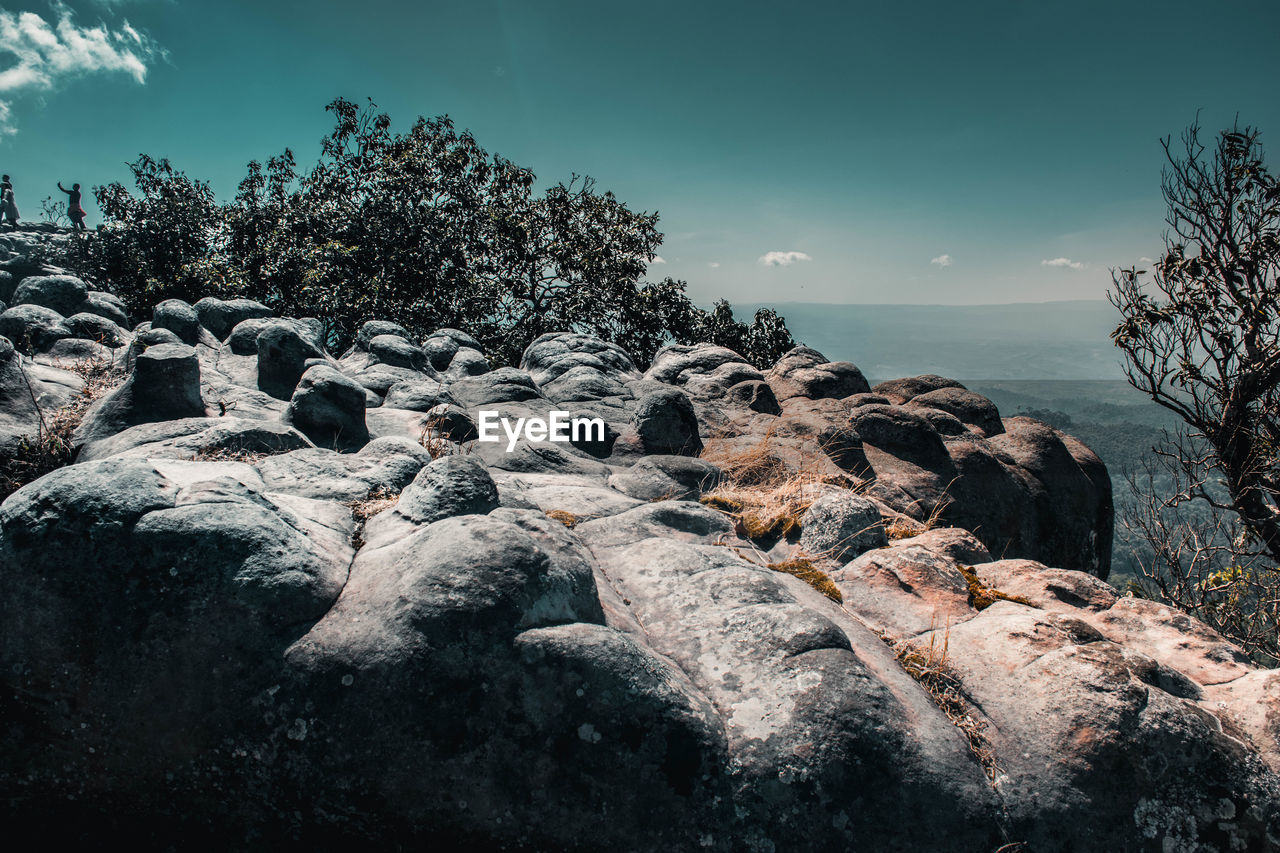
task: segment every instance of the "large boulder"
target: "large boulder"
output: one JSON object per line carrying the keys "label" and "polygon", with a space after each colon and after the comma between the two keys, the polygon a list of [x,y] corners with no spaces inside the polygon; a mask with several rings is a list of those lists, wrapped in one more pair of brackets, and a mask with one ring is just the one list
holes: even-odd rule
{"label": "large boulder", "polygon": [[77,313],[86,300],[88,290],[87,286],[81,279],[65,275],[53,275],[51,276],[31,276],[23,279],[17,287],[9,301],[11,305],[35,305],[50,309],[65,317]]}
{"label": "large boulder", "polygon": [[255,335],[258,373],[257,382],[258,389],[278,399],[290,399],[303,375],[309,360],[323,357],[323,351],[293,326],[272,322]]}
{"label": "large boulder", "polygon": [[179,299],[170,299],[157,304],[154,309],[151,324],[151,329],[168,329],[180,338],[183,343],[193,346],[198,342],[201,325],[197,311],[188,303]]}
{"label": "large boulder", "polygon": [[27,354],[46,350],[59,340],[73,336],[72,331],[66,326],[63,316],[53,309],[33,304],[25,304],[9,308],[0,314],[0,334],[9,339],[19,351]]}
{"label": "large boulder", "polygon": [[122,385],[93,405],[86,414],[75,435],[75,445],[82,446],[107,438],[138,424],[205,416],[206,410],[201,394],[200,365],[194,348],[179,344],[160,344],[149,348],[136,357],[131,373]]}
{"label": "large boulder", "polygon": [[327,365],[319,364],[308,369],[299,382],[284,416],[285,422],[297,428],[319,446],[342,450],[358,450],[370,440],[365,418],[365,391],[360,385]]}
{"label": "large boulder", "polygon": [[112,321],[124,329],[129,327],[128,313],[125,305],[120,298],[110,293],[99,291],[89,291],[83,304],[79,307],[79,311],[98,315]]}
{"label": "large boulder", "polygon": [[225,300],[214,297],[206,297],[201,299],[193,306],[200,324],[219,340],[226,340],[236,326],[246,320],[272,317],[273,312],[266,306],[253,300],[241,298]]}
{"label": "large boulder", "polygon": [[938,410],[950,414],[964,424],[977,428],[983,436],[989,437],[1005,432],[998,409],[990,400],[976,393],[963,388],[947,387],[916,395],[910,401],[908,405],[913,408]]}
{"label": "large boulder", "polygon": [[670,454],[696,456],[702,449],[698,420],[689,398],[677,389],[671,388],[651,392],[641,397],[636,403],[632,420],[635,431],[647,454]]}
{"label": "large boulder", "polygon": [[843,398],[850,395],[869,392],[870,388],[864,376],[856,366],[848,362],[830,362],[817,350],[802,346],[793,349],[782,356],[769,372],[766,377],[779,400],[801,397],[814,399]]}
{"label": "large boulder", "polygon": [[888,541],[878,505],[868,499],[844,490],[835,489],[823,494],[812,503],[801,518],[801,536],[798,545],[806,554],[840,562],[845,562],[868,550],[886,545]]}

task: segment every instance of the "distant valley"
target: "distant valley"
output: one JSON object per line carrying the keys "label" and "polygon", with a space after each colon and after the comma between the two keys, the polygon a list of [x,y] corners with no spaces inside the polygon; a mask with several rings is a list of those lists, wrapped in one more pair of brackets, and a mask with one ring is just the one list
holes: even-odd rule
{"label": "distant valley", "polygon": [[[769,305],[783,316],[796,339],[824,353],[829,359],[851,361],[870,379],[936,373],[952,377],[979,377],[985,379],[1123,380],[1120,356],[1108,337],[1118,318],[1115,308],[1103,299],[1041,303],[948,306],[940,305],[850,305],[803,303],[776,303]],[[738,319],[749,319],[761,304],[734,305]]]}

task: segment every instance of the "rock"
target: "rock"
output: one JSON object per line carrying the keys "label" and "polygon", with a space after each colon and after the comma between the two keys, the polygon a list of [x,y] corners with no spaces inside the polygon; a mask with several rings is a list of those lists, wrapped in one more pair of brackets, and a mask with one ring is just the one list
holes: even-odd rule
{"label": "rock", "polygon": [[952,463],[946,446],[932,425],[918,413],[901,407],[872,404],[859,407],[850,413],[849,422],[861,437],[864,443],[932,471],[950,470]]}
{"label": "rock", "polygon": [[1003,433],[1004,429],[998,410],[990,400],[980,395],[962,388],[948,387],[916,395],[910,401],[909,406],[913,408],[925,407],[949,413],[963,423],[977,428],[987,437]]}
{"label": "rock", "polygon": [[582,375],[589,372],[601,380],[619,384],[623,381],[639,378],[640,374],[631,359],[621,347],[587,335],[560,332],[542,335],[527,347],[521,359],[520,368],[530,375],[536,385],[542,387],[556,382],[572,372]]}
{"label": "rock", "polygon": [[190,459],[212,455],[247,456],[282,453],[314,446],[302,433],[282,423],[226,417],[197,417],[137,425],[83,448],[77,457],[78,462],[115,457],[153,459],[157,458]]}
{"label": "rock", "polygon": [[110,293],[90,290],[87,294],[85,302],[80,305],[78,310],[103,317],[115,323],[123,329],[129,328],[128,312],[122,300]]}
{"label": "rock", "polygon": [[282,493],[312,499],[332,501],[362,501],[372,494],[399,494],[431,459],[427,450],[409,439],[388,437],[372,440],[355,454],[345,454],[326,449],[301,450],[269,457],[260,461],[256,466],[268,490],[273,493]]}
{"label": "rock", "polygon": [[17,281],[9,270],[0,270],[0,302],[7,303],[11,301],[17,285]]}
{"label": "rock", "polygon": [[456,443],[462,443],[474,441],[479,437],[476,425],[469,415],[463,410],[458,407],[446,403],[442,403],[427,411],[429,428],[434,433]]}
{"label": "rock", "polygon": [[489,361],[481,351],[465,347],[458,350],[450,362],[447,373],[450,377],[455,379],[482,375],[488,372],[491,368]]}
{"label": "rock", "polygon": [[717,466],[704,460],[683,456],[656,455],[645,457],[631,467],[611,476],[609,480],[610,486],[632,497],[645,501],[668,500],[696,500],[705,492],[714,490],[720,484],[721,472]]}
{"label": "rock", "polygon": [[[302,377],[307,359],[323,358],[323,352],[294,327],[272,322],[259,332],[256,338],[257,345],[258,389],[278,399],[290,399]],[[360,396],[362,410],[364,397],[362,392]]]}
{"label": "rock", "polygon": [[90,407],[75,434],[74,445],[83,446],[110,437],[134,425],[194,417],[203,417],[206,413],[201,394],[200,364],[193,348],[179,344],[160,344],[148,348],[135,359],[133,369],[125,383]]}
{"label": "rock", "polygon": [[469,515],[484,515],[500,506],[497,487],[483,464],[471,456],[451,455],[434,460],[420,470],[412,483],[405,487],[393,509],[368,520],[363,533],[368,547],[377,549],[413,533],[415,528],[456,516]]}
{"label": "rock", "polygon": [[749,365],[741,355],[727,348],[707,343],[693,345],[673,344],[661,348],[655,355],[650,367],[644,374],[644,379],[679,386],[685,385],[692,379],[699,376],[708,376],[727,366],[731,370],[736,367],[754,371],[756,379],[762,378],[758,371]]}
{"label": "rock", "polygon": [[178,336],[184,344],[194,346],[198,342],[201,325],[197,311],[188,303],[179,299],[168,299],[154,306],[151,329],[168,329]]}
{"label": "rock", "polygon": [[269,328],[288,328],[308,343],[318,352],[324,350],[323,331],[320,322],[312,318],[294,319],[272,318],[255,318],[242,321],[233,328],[225,343],[236,355],[256,355],[258,351],[258,338],[261,332]]}
{"label": "rock", "polygon": [[253,300],[242,298],[224,300],[213,297],[206,297],[196,302],[193,307],[198,317],[199,323],[220,341],[226,340],[237,325],[246,320],[269,318],[273,315],[272,311],[264,305]]}
{"label": "rock", "polygon": [[1039,531],[1034,547],[1019,555],[1064,568],[1087,571],[1105,580],[1109,573],[1111,561],[1111,536],[1114,516],[1110,482],[1100,461],[1081,444],[1075,449],[1082,459],[1077,460],[1057,430],[1030,418],[1017,417],[1005,420],[1005,433],[993,437],[990,444],[1006,453],[1041,485],[1035,497],[1035,513],[1039,523]]}
{"label": "rock", "polygon": [[1277,780],[1198,705],[1145,680],[1160,672],[1147,658],[1127,652],[1081,620],[1002,601],[947,632],[948,660],[967,694],[990,722],[987,732],[1001,775],[999,785],[1011,835],[1038,850],[1141,848],[1138,836],[1151,840],[1153,849],[1265,849],[1268,822],[1280,819]]}
{"label": "rock", "polygon": [[51,276],[31,276],[22,279],[8,301],[12,306],[29,305],[39,306],[50,309],[65,317],[79,312],[87,297],[88,289],[85,283],[78,278],[65,275],[53,275]]}
{"label": "rock", "polygon": [[879,509],[872,501],[844,490],[833,490],[825,493],[811,504],[801,519],[801,534],[799,546],[806,554],[825,557],[840,562],[845,562],[868,550],[889,544]]}
{"label": "rock", "polygon": [[385,364],[425,372],[431,369],[426,354],[419,348],[404,337],[393,334],[380,334],[367,341],[367,348],[371,356]]}
{"label": "rock", "polygon": [[461,406],[472,409],[502,403],[518,402],[539,399],[541,395],[532,378],[526,373],[514,368],[504,367],[473,377],[456,380],[449,387],[449,392]]}
{"label": "rock", "polygon": [[153,346],[169,344],[181,346],[185,346],[177,334],[168,329],[159,329],[147,328],[143,330],[135,332],[132,348],[134,356]]}
{"label": "rock", "polygon": [[361,386],[327,365],[318,365],[308,369],[299,382],[284,417],[285,422],[297,428],[319,446],[342,450],[357,450],[369,442],[369,433],[365,421],[365,391]]}
{"label": "rock", "polygon": [[737,383],[729,388],[726,395],[726,402],[731,405],[740,405],[754,412],[777,415],[783,412],[770,385],[762,380],[747,380]]}
{"label": "rock", "polygon": [[61,315],[52,309],[34,304],[26,304],[9,308],[0,314],[0,334],[9,339],[18,351],[28,354],[47,349],[59,340],[73,336],[72,332],[65,324]]}
{"label": "rock", "polygon": [[390,336],[397,337],[410,344],[414,349],[418,349],[414,343],[411,334],[402,326],[394,322],[383,320],[371,320],[364,323],[357,334],[354,346],[357,350],[370,351],[373,339],[380,336]]}
{"label": "rock", "polygon": [[958,381],[933,374],[928,374],[915,377],[896,379],[880,383],[871,390],[876,394],[889,398],[886,402],[905,403],[922,394],[946,388],[954,388],[964,390],[964,386]]}
{"label": "rock", "polygon": [[637,401],[633,416],[633,425],[647,454],[670,454],[696,456],[702,448],[697,417],[687,396],[678,390],[673,388],[646,394]]}
{"label": "rock", "polygon": [[411,379],[398,382],[389,387],[383,401],[383,405],[389,408],[396,408],[422,412],[428,412],[442,404],[457,404],[441,380]]}
{"label": "rock", "polygon": [[108,347],[117,348],[125,345],[130,340],[130,335],[113,321],[94,313],[82,312],[68,317],[62,322],[70,331],[73,337],[96,341]]}
{"label": "rock", "polygon": [[804,346],[795,348],[783,355],[769,372],[766,378],[780,401],[799,396],[813,399],[834,398],[843,398],[853,394],[866,393],[871,389],[860,370],[850,362],[829,362],[820,352]]}

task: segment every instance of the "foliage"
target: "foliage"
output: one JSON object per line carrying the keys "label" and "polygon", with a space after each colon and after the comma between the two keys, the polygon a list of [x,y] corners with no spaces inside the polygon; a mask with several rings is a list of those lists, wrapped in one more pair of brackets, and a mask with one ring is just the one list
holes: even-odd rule
{"label": "foliage", "polygon": [[56,201],[50,196],[46,196],[41,202],[41,217],[42,221],[61,227],[67,227],[71,225],[67,210],[67,204],[63,201]]}
{"label": "foliage", "polygon": [[283,315],[320,317],[331,348],[346,347],[365,319],[391,318],[421,337],[442,326],[466,329],[501,363],[516,363],[527,344],[545,332],[565,330],[586,332],[620,344],[643,364],[667,341],[732,340],[753,363],[770,363],[793,344],[782,320],[770,311],[759,312],[750,326],[734,322],[727,304],[708,314],[690,303],[682,281],[640,282],[662,239],[656,213],[636,212],[588,178],[575,175],[538,193],[533,172],[481,148],[469,132],[457,130],[448,117],[420,118],[404,133],[392,133],[389,115],[339,98],[326,107],[336,121],[313,168],[302,172],[289,149],[263,164],[252,162],[233,202],[219,206],[208,185],[145,155],[132,165],[138,195],[115,183],[93,191],[107,223],[78,264],[94,278],[110,283],[138,315],[163,298],[234,295],[258,299]]}
{"label": "foliage", "polygon": [[[1177,488],[1138,506],[1124,523],[1152,544],[1154,557],[1143,569],[1146,590],[1207,620],[1260,659],[1274,660],[1280,649],[1280,427],[1280,184],[1266,168],[1257,130],[1237,126],[1220,134],[1212,151],[1199,141],[1199,125],[1193,123],[1182,138],[1182,151],[1176,154],[1166,138],[1163,192],[1168,205],[1166,247],[1150,274],[1132,267],[1114,272],[1111,300],[1122,316],[1112,338],[1125,355],[1129,383],[1183,420],[1186,428],[1162,442],[1158,459]],[[1188,521],[1181,511],[1192,504],[1212,510],[1211,522]]]}

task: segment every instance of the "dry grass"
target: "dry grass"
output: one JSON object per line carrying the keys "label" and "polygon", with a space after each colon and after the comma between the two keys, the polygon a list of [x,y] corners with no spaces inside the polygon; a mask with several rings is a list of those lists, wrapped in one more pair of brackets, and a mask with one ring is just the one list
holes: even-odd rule
{"label": "dry grass", "polygon": [[22,486],[71,463],[73,456],[72,436],[82,421],[85,413],[93,403],[124,381],[123,371],[109,358],[94,358],[70,363],[66,368],[83,378],[84,386],[66,406],[49,413],[43,412],[36,401],[35,393],[23,369],[22,374],[32,401],[40,415],[36,435],[22,437],[14,456],[0,460],[0,500],[4,499]]}
{"label": "dry grass", "polygon": [[850,477],[836,483],[820,463],[820,448],[809,458],[803,459],[799,469],[794,469],[776,454],[772,445],[773,434],[771,429],[755,445],[736,449],[726,437],[709,439],[700,457],[717,465],[723,474],[721,484],[700,499],[701,503],[722,511],[734,518],[738,534],[754,540],[786,537],[800,530],[800,520],[815,498],[815,485],[830,484],[849,488],[855,482]]}
{"label": "dry grass", "polygon": [[351,511],[353,516],[357,521],[362,523],[381,512],[397,504],[400,494],[384,487],[379,487],[368,494],[364,499],[346,502],[345,504]]}
{"label": "dry grass", "polygon": [[1038,607],[1022,596],[1010,595],[987,585],[982,581],[973,567],[965,565],[959,565],[958,567],[968,586],[968,604],[980,612],[1000,600],[1009,601],[1038,609]]}
{"label": "dry grass", "polygon": [[566,527],[570,529],[574,528],[581,519],[572,513],[564,510],[546,510],[545,515],[549,518],[561,523]]}
{"label": "dry grass", "polygon": [[899,516],[892,519],[885,527],[886,536],[891,541],[895,541],[914,537],[923,534],[930,529],[925,523],[917,521],[906,516]]}
{"label": "dry grass", "polygon": [[831,600],[839,604],[843,604],[843,596],[839,589],[830,576],[817,567],[810,558],[803,556],[797,556],[781,562],[767,564],[767,568],[794,576],[802,580]]}
{"label": "dry grass", "polygon": [[904,671],[921,685],[948,719],[965,737],[971,751],[982,767],[988,781],[994,783],[999,771],[994,748],[985,732],[986,724],[978,718],[963,692],[961,683],[948,662],[950,624],[944,630],[940,639],[936,630],[931,630],[927,645],[896,641],[886,635],[880,636],[893,650],[897,661]]}

